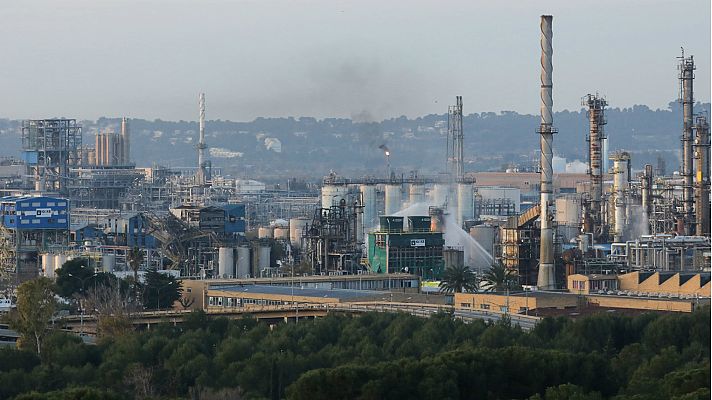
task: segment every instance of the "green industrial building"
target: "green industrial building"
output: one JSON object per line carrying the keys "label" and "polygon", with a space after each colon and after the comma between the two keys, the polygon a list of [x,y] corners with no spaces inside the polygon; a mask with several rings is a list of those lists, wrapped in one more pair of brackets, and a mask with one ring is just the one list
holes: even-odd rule
{"label": "green industrial building", "polygon": [[[368,257],[370,270],[375,273],[396,273],[403,272],[420,276],[424,279],[439,279],[444,267],[443,252],[444,240],[442,232],[431,229],[431,216],[414,216],[406,217],[384,216],[380,218],[380,225],[379,230],[368,234]],[[407,226],[404,230],[404,222],[407,222]]]}

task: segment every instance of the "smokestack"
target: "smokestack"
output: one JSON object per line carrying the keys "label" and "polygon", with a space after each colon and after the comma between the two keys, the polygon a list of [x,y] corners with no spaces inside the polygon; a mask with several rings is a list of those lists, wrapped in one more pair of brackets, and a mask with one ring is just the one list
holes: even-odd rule
{"label": "smokestack", "polygon": [[601,203],[602,193],[602,185],[603,167],[602,163],[603,141],[606,138],[604,130],[604,126],[606,122],[604,115],[605,106],[607,106],[606,100],[596,95],[587,94],[581,104],[588,107],[589,127],[589,174],[591,185],[589,194],[590,198],[591,228],[589,233],[593,234],[594,241],[597,242],[602,233],[602,207]]}
{"label": "smokestack", "polygon": [[553,52],[552,45],[552,15],[542,15],[540,24],[541,34],[541,88],[540,92],[541,102],[541,123],[539,128],[541,153],[540,164],[540,201],[541,209],[540,260],[537,283],[538,287],[542,289],[555,289],[554,247],[552,223],[555,214],[553,200],[553,173],[552,169],[553,151],[553,135],[556,131],[553,126],[552,70],[553,72],[552,59]]}
{"label": "smokestack", "polygon": [[204,184],[207,176],[205,154],[206,145],[205,140],[205,94],[201,93],[199,96],[199,132],[198,155],[198,180],[200,184]]}
{"label": "smokestack", "polygon": [[694,149],[696,177],[695,178],[695,199],[696,235],[701,236],[705,236],[710,235],[710,180],[709,176],[710,166],[710,146],[709,125],[705,116],[699,116],[696,118],[695,131],[695,138]]}
{"label": "smokestack", "polygon": [[456,106],[449,106],[448,115],[448,169],[452,178],[457,182],[461,182],[464,176],[464,170],[463,151],[464,141],[462,105],[462,96],[456,96]]}
{"label": "smokestack", "polygon": [[682,158],[682,163],[681,174],[683,178],[683,198],[685,235],[692,235],[692,225],[694,220],[693,213],[693,167],[692,140],[693,118],[693,83],[695,66],[693,56],[684,57],[684,48],[680,60],[679,68],[680,91],[681,95],[679,100],[682,104],[683,108]]}
{"label": "smokestack", "polygon": [[121,161],[122,165],[128,165],[130,162],[130,145],[129,128],[129,124],[127,118],[123,116],[121,126],[122,157]]}

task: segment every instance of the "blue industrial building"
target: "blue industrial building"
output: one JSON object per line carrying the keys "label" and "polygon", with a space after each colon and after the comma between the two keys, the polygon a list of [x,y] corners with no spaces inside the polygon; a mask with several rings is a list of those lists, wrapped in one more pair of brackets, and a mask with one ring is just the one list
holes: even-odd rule
{"label": "blue industrial building", "polygon": [[17,283],[36,277],[41,270],[39,259],[40,253],[59,251],[67,248],[69,236],[69,203],[67,199],[43,196],[9,196],[0,198],[0,265],[0,269],[14,276]]}

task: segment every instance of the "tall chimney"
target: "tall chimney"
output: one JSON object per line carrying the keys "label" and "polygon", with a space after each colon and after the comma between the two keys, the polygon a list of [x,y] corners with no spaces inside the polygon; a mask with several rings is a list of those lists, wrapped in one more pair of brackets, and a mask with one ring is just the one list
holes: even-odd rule
{"label": "tall chimney", "polygon": [[205,94],[201,93],[199,96],[199,132],[198,155],[198,180],[200,184],[204,184],[206,180],[206,170],[205,151],[206,147],[205,140]]}
{"label": "tall chimney", "polygon": [[130,162],[130,143],[129,128],[129,124],[127,118],[123,116],[121,126],[122,155],[122,159],[121,161],[122,165],[128,165]]}
{"label": "tall chimney", "polygon": [[705,236],[710,235],[710,179],[709,175],[710,167],[710,147],[709,124],[707,120],[703,115],[696,118],[695,131],[694,154],[695,160],[695,218],[696,216],[695,229],[696,235],[701,236]]}
{"label": "tall chimney", "polygon": [[553,72],[552,59],[553,52],[552,45],[552,15],[542,15],[540,24],[541,34],[541,87],[540,91],[541,103],[541,123],[539,128],[541,153],[540,164],[540,203],[541,207],[540,259],[537,286],[542,289],[555,289],[554,247],[552,223],[555,214],[553,198],[553,172],[552,168],[553,150],[553,135],[556,131],[553,127],[552,70]]}
{"label": "tall chimney", "polygon": [[681,92],[680,101],[683,107],[682,157],[682,163],[681,174],[683,178],[683,198],[685,235],[692,235],[692,226],[694,222],[693,209],[694,202],[693,195],[693,164],[692,141],[693,117],[693,83],[695,66],[693,56],[685,57],[683,51],[679,66],[680,94]]}

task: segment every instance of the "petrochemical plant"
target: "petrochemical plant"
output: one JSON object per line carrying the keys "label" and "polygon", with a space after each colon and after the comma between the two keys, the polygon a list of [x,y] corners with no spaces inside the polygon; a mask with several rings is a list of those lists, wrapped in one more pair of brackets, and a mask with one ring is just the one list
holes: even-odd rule
{"label": "petrochemical plant", "polygon": [[541,118],[530,134],[540,136],[539,172],[474,172],[465,170],[463,104],[461,95],[448,110],[446,149],[443,172],[438,174],[400,173],[391,167],[391,150],[382,145],[387,170],[370,176],[347,177],[328,170],[320,184],[298,189],[270,187],[256,180],[231,178],[212,166],[206,141],[206,96],[199,94],[199,132],[196,164],[193,168],[135,167],[131,157],[131,120],[123,117],[118,132],[108,129],[96,133],[91,147],[76,119],[55,118],[23,121],[21,128],[23,179],[0,189],[0,270],[3,288],[10,289],[39,274],[51,277],[66,260],[78,257],[90,259],[93,267],[118,274],[130,274],[126,256],[134,247],[144,252],[142,269],[170,270],[187,280],[234,279],[348,275],[409,274],[421,282],[438,281],[449,266],[467,266],[480,276],[498,263],[513,272],[521,285],[542,291],[570,289],[571,276],[618,276],[651,273],[699,274],[700,291],[709,298],[710,266],[710,137],[707,116],[695,112],[693,95],[695,62],[690,54],[679,57],[682,163],[678,174],[662,175],[648,164],[640,172],[632,168],[633,149],[607,150],[606,98],[592,91],[581,99],[588,116],[589,132],[575,132],[588,147],[588,168],[585,174],[555,173],[553,162],[557,132],[553,114],[553,51],[552,16],[541,16]]}

